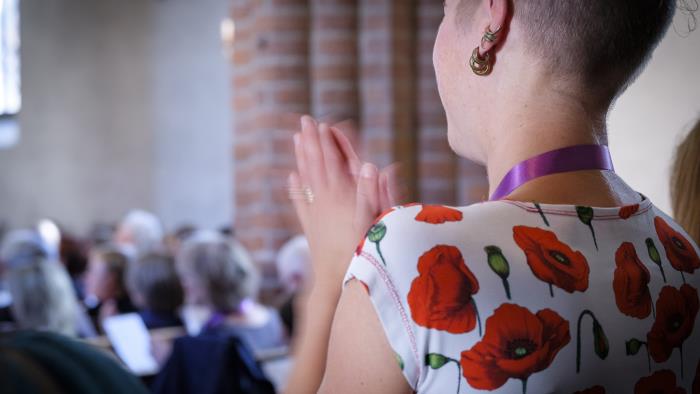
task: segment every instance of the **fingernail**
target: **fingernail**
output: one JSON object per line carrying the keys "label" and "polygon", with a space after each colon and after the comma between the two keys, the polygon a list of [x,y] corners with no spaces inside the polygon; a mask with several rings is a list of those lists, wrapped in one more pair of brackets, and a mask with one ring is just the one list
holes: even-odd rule
{"label": "fingernail", "polygon": [[373,178],[375,174],[375,168],[372,164],[368,163],[364,163],[361,169],[360,173],[362,177],[367,178]]}

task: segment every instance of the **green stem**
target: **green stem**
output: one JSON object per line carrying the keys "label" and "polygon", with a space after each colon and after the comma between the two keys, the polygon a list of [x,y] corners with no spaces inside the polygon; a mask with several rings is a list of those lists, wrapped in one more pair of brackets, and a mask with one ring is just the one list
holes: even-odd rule
{"label": "green stem", "polygon": [[553,287],[553,286],[550,282],[549,286],[549,290],[551,298],[554,298]]}
{"label": "green stem", "polygon": [[657,265],[658,265],[662,275],[663,280],[666,285],[667,281],[664,269],[660,261]]}
{"label": "green stem", "polygon": [[506,278],[502,278],[503,283],[507,297],[508,300],[511,300],[511,295],[509,283]]}
{"label": "green stem", "polygon": [[545,224],[546,224],[549,228],[550,224],[543,211],[539,203],[534,203],[534,204],[543,220]]}
{"label": "green stem", "polygon": [[380,257],[382,261],[385,266],[387,265],[383,255],[380,248],[380,243],[378,242],[376,242],[376,247],[378,254]]}
{"label": "green stem", "polygon": [[578,320],[577,327],[577,346],[576,365],[576,369],[577,375],[580,371],[581,357],[581,326],[582,320],[584,316],[588,315],[594,320],[596,320],[594,314],[589,310],[584,310],[580,315]]}
{"label": "green stem", "polygon": [[651,303],[652,314],[654,319],[656,319],[655,305],[654,304],[653,299]]}
{"label": "green stem", "polygon": [[522,393],[525,394],[526,394],[527,390],[527,379],[522,379]]}
{"label": "green stem", "polygon": [[680,347],[679,345],[680,357],[681,375],[681,380],[685,379],[684,378],[684,362],[683,353],[683,349],[682,344]]}
{"label": "green stem", "polygon": [[649,351],[648,346],[649,345],[645,342],[643,342],[646,351],[648,364],[648,370],[650,374],[651,372],[651,360]]}
{"label": "green stem", "polygon": [[458,381],[457,390],[457,394],[459,394],[460,391],[462,374],[461,369],[461,364],[456,360],[452,360],[457,364],[458,368]]}
{"label": "green stem", "polygon": [[476,314],[479,332],[479,335],[481,338],[482,334],[482,326],[479,312],[475,301],[473,297],[472,296],[471,301],[473,306]]}
{"label": "green stem", "polygon": [[683,272],[684,271],[679,271],[682,277],[683,283],[683,284],[687,284],[685,276]]}
{"label": "green stem", "polygon": [[591,222],[590,224],[589,222],[588,227],[590,228],[591,232],[594,242],[597,251],[598,250],[599,250],[597,242],[597,240],[594,228]]}

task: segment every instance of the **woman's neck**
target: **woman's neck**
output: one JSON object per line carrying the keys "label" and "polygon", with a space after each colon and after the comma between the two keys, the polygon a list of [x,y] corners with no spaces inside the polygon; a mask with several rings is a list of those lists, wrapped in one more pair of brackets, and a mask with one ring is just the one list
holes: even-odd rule
{"label": "woman's neck", "polygon": [[[537,108],[533,109],[532,102],[518,102],[514,100],[508,104],[508,116],[494,117],[497,121],[490,128],[489,145],[487,149],[487,170],[491,195],[511,168],[523,161],[546,152],[566,147],[584,144],[607,144],[604,115],[593,115],[578,103],[561,97],[547,101],[545,96],[541,102],[538,97]],[[536,201],[544,203],[583,204],[598,206],[615,206],[638,200],[638,195],[613,173],[598,171],[580,171],[546,176],[531,181],[520,187],[506,198],[527,201]]]}

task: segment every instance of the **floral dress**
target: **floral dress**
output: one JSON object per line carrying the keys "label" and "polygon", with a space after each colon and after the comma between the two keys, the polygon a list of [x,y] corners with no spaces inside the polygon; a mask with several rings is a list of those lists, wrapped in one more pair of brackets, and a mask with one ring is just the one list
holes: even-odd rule
{"label": "floral dress", "polygon": [[700,394],[700,327],[696,327],[699,306],[700,260],[698,248],[675,222],[645,199],[641,204],[619,208],[598,208],[503,201],[488,202],[460,208],[415,204],[394,208],[379,218],[357,250],[344,281],[359,280],[367,290],[399,366],[412,389],[419,393],[647,393]]}

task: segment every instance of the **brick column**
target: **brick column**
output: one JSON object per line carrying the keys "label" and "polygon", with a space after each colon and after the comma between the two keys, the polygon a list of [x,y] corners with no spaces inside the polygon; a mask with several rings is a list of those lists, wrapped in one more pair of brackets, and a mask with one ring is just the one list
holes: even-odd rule
{"label": "brick column", "polygon": [[414,1],[359,0],[360,43],[360,90],[361,126],[366,156],[381,167],[399,161],[403,166],[412,200],[417,193],[415,98],[415,61],[414,52],[415,6]]}
{"label": "brick column", "polygon": [[359,117],[358,84],[357,78],[358,72],[357,21],[356,0],[311,0],[311,21],[310,62],[312,110],[313,115],[325,119],[342,119],[351,118],[356,121]]}
{"label": "brick column", "polygon": [[278,249],[298,229],[293,209],[286,196],[286,179],[294,164],[292,133],[299,128],[297,114],[310,112],[310,101],[308,63],[309,8],[306,0],[234,0],[233,16],[236,27],[233,74],[234,128],[234,167],[236,187],[236,208],[235,229],[240,241],[250,250],[266,276],[272,277],[274,273],[273,262]]}

